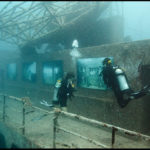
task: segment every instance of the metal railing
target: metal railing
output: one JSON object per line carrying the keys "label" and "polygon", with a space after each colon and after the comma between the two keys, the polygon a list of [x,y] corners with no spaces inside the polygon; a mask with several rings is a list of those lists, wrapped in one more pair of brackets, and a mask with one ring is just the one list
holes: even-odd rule
{"label": "metal railing", "polygon": [[[89,142],[102,147],[103,148],[114,148],[115,140],[116,131],[126,134],[126,135],[139,137],[146,141],[150,142],[150,136],[149,136],[136,132],[125,129],[112,125],[98,121],[90,119],[89,119],[85,117],[70,113],[59,110],[58,110],[56,111],[55,112],[55,116],[53,121],[54,123],[54,130],[53,147],[56,148],[56,140],[55,142],[56,137],[57,129],[61,130],[65,132],[79,137],[88,141],[89,141]],[[68,117],[77,119],[79,121],[84,121],[84,122],[92,124],[97,125],[100,127],[103,127],[108,128],[112,130],[111,145],[111,147],[108,146],[94,140],[83,136],[74,132],[70,131],[60,127],[59,125],[58,127],[57,120],[59,116],[59,114],[62,114]]]}
{"label": "metal railing", "polygon": [[[4,123],[8,123],[6,121],[6,116],[8,117],[8,115],[6,115],[6,108],[7,107],[9,106],[6,106],[6,103],[7,98],[14,100],[15,100],[20,103],[22,103],[22,112],[21,110],[22,114],[22,122],[19,128],[22,129],[22,134],[25,135],[26,131],[25,133],[26,129],[25,127],[26,121],[26,116],[31,112],[33,112],[33,110],[29,111],[26,111],[26,107],[24,106],[28,105],[28,106],[33,108],[34,109],[42,111],[48,114],[51,114],[55,112],[53,112],[47,111],[40,108],[32,105],[30,101],[30,98],[28,97],[18,98],[13,96],[5,95],[7,94],[3,95],[5,94],[0,94],[1,97],[2,95],[3,99],[3,103],[2,101],[3,105],[2,116],[2,120]],[[15,111],[15,109],[11,109],[14,111]]]}
{"label": "metal railing", "polygon": [[6,111],[6,102],[7,98],[8,98],[18,101],[20,103],[22,103],[22,107],[23,105],[22,110],[22,124],[19,128],[23,129],[22,130],[22,134],[25,135],[25,107],[24,109],[25,101],[22,99],[11,96],[0,94],[1,97],[2,95],[3,99],[3,104],[2,119],[5,124],[6,122],[6,116],[7,118]]}
{"label": "metal railing", "polygon": [[[53,119],[53,139],[53,148],[56,148],[56,135],[58,130],[60,130],[64,132],[81,138],[91,143],[103,148],[114,148],[115,140],[115,136],[117,131],[128,135],[130,136],[134,136],[139,137],[146,141],[150,142],[150,136],[149,136],[136,132],[125,129],[112,125],[108,124],[98,121],[91,119],[78,115],[62,111],[59,109],[55,109],[55,110],[51,112],[40,108],[35,106],[32,106],[28,97],[21,98],[17,98],[12,96],[1,94],[0,94],[3,98],[3,102],[2,119],[5,124],[6,122],[6,102],[7,98],[9,98],[15,100],[20,103],[22,103],[22,124],[20,128],[22,129],[22,134],[24,135],[26,134],[26,130],[25,126],[26,122],[26,115],[28,115],[31,111],[26,112],[25,106],[27,105],[35,109],[40,110],[48,114],[54,114]],[[60,115],[61,114],[62,114],[70,118],[73,118],[77,120],[78,121],[83,121],[90,124],[96,125],[99,127],[103,127],[108,128],[112,130],[111,142],[111,146],[108,146],[99,142],[82,135],[79,134],[68,130],[68,129],[63,128],[58,125],[58,119]]]}

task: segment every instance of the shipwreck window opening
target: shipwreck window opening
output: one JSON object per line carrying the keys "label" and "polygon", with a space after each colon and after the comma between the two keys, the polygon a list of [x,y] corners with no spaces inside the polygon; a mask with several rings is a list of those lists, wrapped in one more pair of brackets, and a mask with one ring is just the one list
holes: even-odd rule
{"label": "shipwreck window opening", "polygon": [[33,62],[29,63],[23,63],[22,66],[22,79],[25,81],[32,82],[36,82],[36,62]]}
{"label": "shipwreck window opening", "polygon": [[16,63],[9,63],[11,64],[7,64],[7,74],[6,72],[7,76],[6,74],[7,78],[7,79],[12,80],[16,80],[17,74],[17,67]]}
{"label": "shipwreck window opening", "polygon": [[52,61],[48,62],[45,62],[43,63],[42,72],[43,83],[46,84],[50,85],[54,85],[58,79],[63,77],[63,68],[62,61]]}

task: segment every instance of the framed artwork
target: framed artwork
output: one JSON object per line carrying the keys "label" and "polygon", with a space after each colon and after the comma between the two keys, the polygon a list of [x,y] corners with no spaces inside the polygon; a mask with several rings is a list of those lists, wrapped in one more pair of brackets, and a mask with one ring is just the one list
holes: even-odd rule
{"label": "framed artwork", "polygon": [[[107,88],[103,80],[102,74],[101,73],[103,65],[102,63],[105,58],[106,57],[101,57],[99,58],[88,58],[78,59],[77,62],[77,85],[80,87],[95,89],[97,89],[106,90]],[[108,57],[112,59],[113,62],[113,58],[112,57]]]}

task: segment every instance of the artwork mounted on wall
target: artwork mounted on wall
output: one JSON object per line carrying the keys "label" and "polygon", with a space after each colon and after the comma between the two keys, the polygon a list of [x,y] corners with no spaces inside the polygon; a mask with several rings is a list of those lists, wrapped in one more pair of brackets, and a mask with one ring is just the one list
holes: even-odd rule
{"label": "artwork mounted on wall", "polygon": [[17,74],[17,70],[16,63],[11,63],[7,65],[7,78],[11,80],[16,80]]}
{"label": "artwork mounted on wall", "polygon": [[[105,58],[106,57],[102,57],[98,58],[86,58],[78,59],[77,62],[77,85],[80,87],[95,89],[97,89],[106,90],[107,88],[103,80],[103,78],[101,74],[102,69],[103,65],[102,63]],[[111,58],[113,61],[113,58],[112,57],[108,57]]]}
{"label": "artwork mounted on wall", "polygon": [[54,85],[59,78],[62,78],[63,74],[63,70],[62,61],[57,60],[59,61],[54,61],[44,62],[43,65],[42,74],[43,78],[43,82],[46,84]]}
{"label": "artwork mounted on wall", "polygon": [[23,72],[22,76],[23,74],[23,80],[31,82],[35,82],[36,80],[36,62],[33,62],[29,63],[23,63],[23,69],[22,74]]}

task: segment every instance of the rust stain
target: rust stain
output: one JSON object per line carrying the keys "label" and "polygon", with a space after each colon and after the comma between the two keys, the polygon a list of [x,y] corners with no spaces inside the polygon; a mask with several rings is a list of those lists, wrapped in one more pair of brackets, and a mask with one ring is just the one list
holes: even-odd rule
{"label": "rust stain", "polygon": [[79,119],[79,116],[75,116],[76,119]]}
{"label": "rust stain", "polygon": [[104,126],[104,127],[108,127],[105,123]]}
{"label": "rust stain", "polygon": [[118,129],[114,127],[112,128],[116,131],[118,131]]}
{"label": "rust stain", "polygon": [[131,136],[135,136],[136,135],[128,132],[123,132],[126,134]]}

